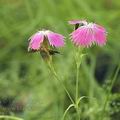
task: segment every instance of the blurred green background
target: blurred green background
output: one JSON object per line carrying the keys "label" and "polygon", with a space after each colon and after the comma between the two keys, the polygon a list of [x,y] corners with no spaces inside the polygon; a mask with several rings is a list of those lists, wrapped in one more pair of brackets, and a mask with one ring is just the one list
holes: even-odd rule
{"label": "blurred green background", "polygon": [[[69,105],[70,101],[61,85],[54,78],[49,72],[47,66],[41,57],[39,53],[32,54],[27,52],[28,42],[28,38],[34,33],[42,28],[49,29],[62,34],[66,37],[66,46],[58,50],[63,54],[61,55],[54,56],[54,62],[55,68],[58,73],[62,78],[63,82],[66,86],[68,90],[73,98],[75,97],[75,85],[76,69],[73,54],[74,47],[69,39],[69,33],[71,33],[73,29],[73,26],[68,25],[67,21],[73,19],[85,19],[89,21],[97,23],[104,26],[108,32],[107,42],[106,46],[102,47],[94,46],[91,48],[86,50],[87,55],[83,58],[81,69],[80,67],[79,86],[79,96],[88,96],[96,99],[83,99],[80,104],[81,114],[81,120],[97,120],[100,115],[107,94],[107,90],[113,77],[120,60],[120,0],[0,0],[0,115],[14,115],[22,118],[25,120],[60,120],[65,110]],[[105,116],[104,120],[120,120],[120,71],[114,86],[111,92],[109,103],[105,112]],[[76,112],[72,108],[67,115],[65,120],[74,120]]]}

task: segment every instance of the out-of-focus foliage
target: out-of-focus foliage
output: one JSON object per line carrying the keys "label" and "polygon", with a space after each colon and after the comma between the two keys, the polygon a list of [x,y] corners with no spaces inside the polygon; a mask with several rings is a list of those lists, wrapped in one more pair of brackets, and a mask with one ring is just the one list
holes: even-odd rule
{"label": "out-of-focus foliage", "polygon": [[[100,115],[106,96],[108,87],[117,67],[120,60],[120,1],[118,0],[0,0],[0,114],[14,114],[23,118],[26,120],[59,120],[70,103],[70,101],[65,93],[64,89],[61,86],[54,78],[50,73],[45,63],[41,58],[39,53],[32,54],[27,52],[28,38],[34,33],[40,29],[44,28],[49,29],[62,34],[66,36],[66,46],[58,51],[61,51],[61,55],[53,56],[54,63],[56,70],[63,80],[63,81],[73,98],[75,97],[75,81],[76,71],[74,57],[73,58],[74,47],[69,39],[69,33],[73,31],[73,26],[68,25],[67,21],[73,19],[86,19],[93,22],[103,25],[107,29],[108,33],[108,40],[107,45],[101,48],[95,46],[91,48],[86,50],[87,55],[84,58],[80,69],[79,84],[79,95],[82,96],[86,95],[90,97],[90,99],[83,99],[80,104],[81,114],[81,120],[96,120]],[[120,75],[119,75],[111,93],[109,104],[105,113],[105,120],[119,120],[120,116]],[[75,110],[72,108],[65,118],[68,120],[74,120]]]}

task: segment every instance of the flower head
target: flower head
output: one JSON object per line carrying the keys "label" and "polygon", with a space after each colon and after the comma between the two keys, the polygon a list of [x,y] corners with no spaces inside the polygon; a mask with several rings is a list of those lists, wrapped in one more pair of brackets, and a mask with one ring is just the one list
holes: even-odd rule
{"label": "flower head", "polygon": [[102,46],[106,44],[106,34],[107,36],[105,28],[97,24],[93,23],[88,23],[84,24],[85,25],[79,27],[70,34],[72,39],[73,43],[78,46],[89,47],[93,44],[95,43],[100,46]]}
{"label": "flower head", "polygon": [[39,31],[33,35],[31,36],[29,40],[30,40],[29,44],[28,51],[32,50],[34,51],[38,51],[43,47],[41,46],[46,45],[46,43],[52,46],[56,47],[60,47],[64,46],[64,36],[60,34],[52,32],[53,31],[46,30],[42,30],[44,31]]}

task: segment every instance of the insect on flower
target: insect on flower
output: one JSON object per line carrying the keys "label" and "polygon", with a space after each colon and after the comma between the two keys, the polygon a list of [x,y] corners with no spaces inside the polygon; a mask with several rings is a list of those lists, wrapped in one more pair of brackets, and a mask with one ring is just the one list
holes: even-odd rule
{"label": "insect on flower", "polygon": [[46,59],[47,58],[54,54],[59,53],[58,51],[54,50],[52,50],[50,46],[55,47],[60,47],[64,46],[64,36],[60,34],[53,32],[49,30],[41,30],[43,31],[39,31],[30,37],[29,42],[30,40],[28,50],[29,52],[33,52],[40,51],[41,56]]}
{"label": "insect on flower", "polygon": [[[107,33],[104,27],[101,26],[97,24],[93,23],[84,22],[84,23],[83,25],[79,27],[70,34],[71,36],[72,41],[76,46],[89,47],[93,44],[95,43],[96,44],[100,46],[102,46],[106,44],[106,39]],[[76,25],[75,23],[77,23],[75,22],[71,22],[74,23]],[[77,22],[78,23],[80,23],[80,21]]]}
{"label": "insect on flower", "polygon": [[75,25],[75,30],[80,26],[86,25],[87,24],[86,20],[72,20],[67,22],[70,23],[68,24]]}

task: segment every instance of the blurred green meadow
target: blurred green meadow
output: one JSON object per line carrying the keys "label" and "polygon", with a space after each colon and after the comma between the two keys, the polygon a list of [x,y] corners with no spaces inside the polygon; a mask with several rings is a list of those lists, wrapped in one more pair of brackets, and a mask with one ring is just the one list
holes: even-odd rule
{"label": "blurred green meadow", "polygon": [[[50,73],[45,62],[41,57],[39,53],[28,53],[27,49],[28,47],[28,38],[33,34],[39,30],[45,28],[64,35],[66,37],[65,41],[66,43],[65,47],[58,49],[62,53],[53,57],[53,62],[56,70],[70,94],[71,94],[72,98],[75,98],[75,90],[76,70],[75,61],[73,56],[73,52],[75,48],[71,42],[69,38],[69,34],[73,31],[73,26],[69,25],[67,21],[73,19],[85,19],[89,21],[97,23],[104,26],[107,30],[108,34],[107,40],[107,44],[103,47],[94,46],[85,50],[86,55],[82,61],[82,64],[80,68],[79,83],[79,96],[88,96],[88,99],[82,99],[79,106],[80,108],[80,114],[81,120],[97,120],[101,117],[103,108],[111,81],[120,62],[120,0],[0,0],[0,115],[7,115],[16,116],[24,119],[25,120],[61,120],[63,114],[66,109],[71,103],[67,95],[61,85]],[[120,120],[120,70],[113,87],[109,98],[108,103],[104,112],[104,116],[103,120]],[[75,120],[76,112],[74,108],[71,108],[67,114],[64,120]],[[4,119],[0,118],[2,120],[7,120],[9,119]]]}

